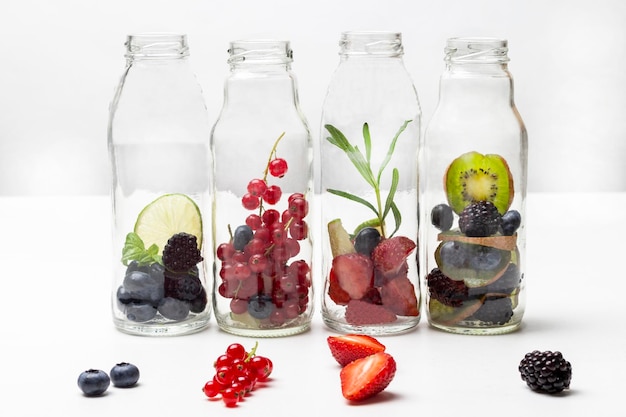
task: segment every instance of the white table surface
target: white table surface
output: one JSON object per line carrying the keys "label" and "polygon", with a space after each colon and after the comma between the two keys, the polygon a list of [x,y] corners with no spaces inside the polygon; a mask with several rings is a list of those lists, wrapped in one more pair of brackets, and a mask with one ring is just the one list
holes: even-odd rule
{"label": "white table surface", "polygon": [[[430,328],[424,316],[416,330],[404,335],[380,338],[399,365],[395,378],[384,393],[360,405],[349,404],[340,394],[339,367],[329,353],[325,338],[333,333],[322,324],[318,296],[311,330],[300,335],[274,339],[259,339],[258,353],[273,358],[275,369],[270,383],[232,409],[206,399],[200,388],[213,375],[212,362],[232,341],[251,347],[255,340],[222,333],[213,319],[207,330],[183,337],[153,338],[124,335],[113,327],[109,308],[110,281],[109,197],[0,197],[0,342],[3,363],[0,367],[0,416],[254,416],[388,416],[408,412],[415,416],[481,415],[486,416],[599,416],[626,415],[622,408],[626,373],[626,341],[623,322],[625,315],[626,277],[621,264],[626,261],[626,222],[622,215],[626,194],[529,194],[527,201],[527,308],[522,329],[512,334],[496,336],[453,335]],[[571,389],[556,397],[534,393],[521,381],[517,367],[526,352],[534,350],[560,350],[573,366]],[[92,367],[107,370],[120,361],[132,362],[141,369],[140,385],[130,389],[110,388],[103,397],[85,398],[75,383],[80,372]]]}

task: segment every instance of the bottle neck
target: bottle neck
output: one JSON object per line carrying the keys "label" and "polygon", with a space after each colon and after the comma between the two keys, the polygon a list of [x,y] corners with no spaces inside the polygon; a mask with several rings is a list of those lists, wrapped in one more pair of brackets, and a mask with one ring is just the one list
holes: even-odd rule
{"label": "bottle neck", "polygon": [[239,41],[232,41],[228,50],[229,56],[228,62],[232,72],[244,71],[253,73],[258,72],[267,72],[275,71],[282,72],[289,71],[291,63],[293,60],[293,52],[288,41],[270,40],[241,40]]}
{"label": "bottle neck", "polygon": [[403,54],[402,38],[401,33],[395,32],[356,32],[352,31],[342,33],[339,44],[340,48],[339,56],[343,59],[362,57],[377,58],[401,58]]}
{"label": "bottle neck", "polygon": [[186,59],[189,55],[189,48],[186,35],[182,34],[158,33],[139,34],[129,35],[125,44],[127,49],[125,56],[129,64],[135,61],[170,60]]}

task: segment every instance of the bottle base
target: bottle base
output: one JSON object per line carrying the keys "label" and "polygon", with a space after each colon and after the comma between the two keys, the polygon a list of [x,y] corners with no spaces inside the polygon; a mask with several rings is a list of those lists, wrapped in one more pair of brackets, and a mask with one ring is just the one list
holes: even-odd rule
{"label": "bottle base", "polygon": [[447,325],[441,324],[431,321],[429,323],[430,327],[450,333],[466,335],[482,335],[486,336],[493,335],[499,335],[511,333],[517,331],[521,326],[521,321],[516,322],[503,325],[477,325],[476,322],[460,323],[453,325]]}
{"label": "bottle base", "polygon": [[415,329],[419,323],[419,318],[410,320],[403,320],[396,323],[389,323],[377,325],[352,325],[345,322],[334,320],[328,317],[323,317],[324,324],[330,329],[343,334],[363,334],[373,336],[380,336],[395,335],[407,333]]}
{"label": "bottle base", "polygon": [[171,322],[166,323],[150,322],[143,323],[137,322],[132,322],[125,320],[114,319],[115,326],[120,332],[132,335],[143,336],[154,336],[158,337],[179,336],[187,335],[199,332],[207,328],[210,322],[210,315],[201,318],[197,316],[191,321]]}
{"label": "bottle base", "polygon": [[239,336],[261,338],[270,338],[296,335],[310,330],[310,319],[304,317],[296,318],[281,325],[273,324],[265,320],[261,321],[252,318],[248,315],[236,315],[237,319],[233,318],[234,314],[226,313],[228,314],[216,315],[216,319],[219,327],[224,332]]}

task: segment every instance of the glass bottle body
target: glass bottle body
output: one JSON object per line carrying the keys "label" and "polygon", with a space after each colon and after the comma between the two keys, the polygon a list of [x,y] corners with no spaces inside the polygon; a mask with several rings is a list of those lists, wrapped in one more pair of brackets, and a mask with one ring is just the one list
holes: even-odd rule
{"label": "glass bottle body", "polygon": [[[206,278],[205,245],[209,242],[205,239],[203,216],[209,192],[210,158],[208,143],[210,127],[202,93],[188,62],[188,48],[186,36],[173,34],[140,34],[127,36],[127,65],[110,107],[108,142],[112,171],[113,235],[113,285],[111,298],[114,325],[122,332],[141,335],[183,335],[201,330],[209,324],[211,308],[208,298],[211,287]],[[184,261],[173,255],[183,245],[189,254]]]}
{"label": "glass bottle body", "polygon": [[426,303],[429,323],[436,328],[456,333],[477,334],[495,334],[513,331],[520,326],[525,306],[525,207],[527,172],[527,132],[513,101],[513,82],[507,66],[507,42],[503,40],[476,38],[454,38],[448,40],[446,51],[446,69],[441,77],[439,103],[427,127],[421,160],[423,244],[420,259],[425,271]]}
{"label": "glass bottle body", "polygon": [[213,305],[216,319],[221,329],[230,333],[256,337],[273,337],[293,335],[308,330],[313,312],[312,260],[313,250],[309,230],[312,208],[312,156],[310,132],[305,118],[299,108],[296,79],[290,68],[292,53],[288,41],[260,40],[232,41],[229,51],[231,72],[225,82],[224,105],[211,134],[211,146],[214,160],[213,227],[215,257]]}
{"label": "glass bottle body", "polygon": [[418,265],[416,261],[418,233],[417,205],[418,193],[417,159],[420,134],[421,111],[416,91],[403,63],[401,34],[385,32],[345,32],[341,38],[340,62],[329,85],[323,109],[320,144],[321,227],[322,267],[325,284],[322,296],[322,314],[325,325],[339,332],[381,335],[405,332],[415,327],[420,321],[420,283]]}

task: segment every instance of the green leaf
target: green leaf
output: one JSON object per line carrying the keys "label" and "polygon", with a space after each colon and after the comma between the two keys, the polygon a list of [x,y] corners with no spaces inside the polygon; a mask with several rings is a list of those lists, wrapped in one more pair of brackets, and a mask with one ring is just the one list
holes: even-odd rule
{"label": "green leaf", "polygon": [[391,142],[387,153],[379,169],[377,180],[378,184],[380,184],[380,180],[382,175],[383,170],[385,169],[391,158],[395,149],[396,144],[398,139],[401,134],[406,128],[407,126],[412,120],[406,120],[403,124],[399,129],[395,135]]}
{"label": "green leaf", "polygon": [[326,138],[330,143],[336,146],[343,151],[348,157],[361,175],[372,187],[376,187],[376,182],[368,162],[358,148],[353,146],[338,129],[331,125],[325,125],[326,130],[327,129],[331,136]]}
{"label": "green leaf", "polygon": [[392,202],[391,206],[391,210],[393,213],[394,217],[395,227],[394,231],[390,234],[390,238],[394,236],[395,234],[399,229],[401,222],[401,214],[396,204]]}
{"label": "green leaf", "polygon": [[122,252],[122,262],[126,267],[130,261],[135,261],[142,265],[153,263],[153,262],[162,263],[161,257],[158,255],[159,249],[157,245],[153,244],[146,251],[145,245],[141,238],[136,233],[132,232],[127,234],[124,246]]}
{"label": "green leaf", "polygon": [[363,135],[366,152],[366,159],[369,166],[371,166],[371,137],[369,129],[368,123],[364,123],[363,128]]}
{"label": "green leaf", "polygon": [[330,193],[350,200],[364,205],[372,210],[376,215],[376,216],[380,218],[378,211],[373,205],[366,200],[353,194],[346,192],[338,190],[332,189],[325,190]]}
{"label": "green leaf", "polygon": [[398,185],[399,181],[399,172],[397,168],[394,168],[392,172],[392,181],[388,195],[385,203],[385,207],[383,213],[383,218],[386,217],[392,205]]}

